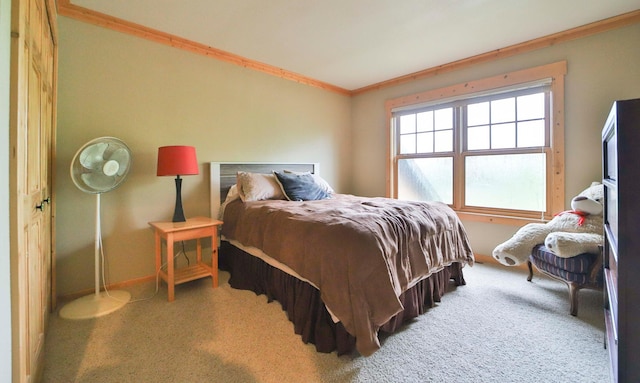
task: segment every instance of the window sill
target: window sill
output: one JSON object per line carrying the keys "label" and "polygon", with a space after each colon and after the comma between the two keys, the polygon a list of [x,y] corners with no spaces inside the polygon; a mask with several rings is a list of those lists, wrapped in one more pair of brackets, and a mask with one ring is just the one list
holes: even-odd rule
{"label": "window sill", "polygon": [[487,223],[508,225],[517,226],[522,226],[528,223],[545,223],[549,221],[537,218],[521,217],[507,216],[495,215],[483,213],[476,213],[457,211],[456,212],[459,218],[464,221],[464,220]]}

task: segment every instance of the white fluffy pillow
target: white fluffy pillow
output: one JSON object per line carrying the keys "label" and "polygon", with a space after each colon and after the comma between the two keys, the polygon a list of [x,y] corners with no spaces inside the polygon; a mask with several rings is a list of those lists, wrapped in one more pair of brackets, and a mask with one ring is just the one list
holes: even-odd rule
{"label": "white fluffy pillow", "polygon": [[272,174],[267,174],[244,172],[237,172],[237,185],[238,193],[242,201],[246,202],[271,199],[286,199],[274,175]]}
{"label": "white fluffy pillow", "polygon": [[320,176],[315,174],[312,174],[316,182],[323,190],[329,194],[334,194],[335,192],[333,188],[331,187],[329,183]]}

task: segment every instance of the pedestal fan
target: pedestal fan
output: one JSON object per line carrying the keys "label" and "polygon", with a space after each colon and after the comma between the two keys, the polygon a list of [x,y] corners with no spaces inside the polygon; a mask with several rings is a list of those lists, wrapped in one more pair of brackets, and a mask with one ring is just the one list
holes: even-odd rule
{"label": "pedestal fan", "polygon": [[67,319],[88,319],[105,315],[117,310],[126,304],[131,298],[129,293],[125,291],[116,291],[100,292],[100,258],[102,247],[101,235],[100,202],[101,194],[117,188],[125,179],[131,167],[131,151],[125,143],[115,137],[101,137],[90,141],[81,147],[76,153],[71,163],[70,169],[71,177],[75,185],[82,191],[96,195],[95,228],[95,243],[94,250],[95,262],[95,293],[75,300],[64,306],[60,312],[60,316]]}

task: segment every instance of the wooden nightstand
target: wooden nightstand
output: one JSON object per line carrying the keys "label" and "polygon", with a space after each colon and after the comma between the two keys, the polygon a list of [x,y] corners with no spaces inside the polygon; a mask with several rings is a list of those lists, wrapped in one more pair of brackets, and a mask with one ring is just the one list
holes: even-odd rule
{"label": "wooden nightstand", "polygon": [[[168,286],[168,301],[172,302],[175,298],[175,285],[205,277],[212,276],[213,289],[218,286],[218,227],[224,222],[206,217],[187,218],[186,222],[173,222],[169,221],[149,222],[149,225],[153,227],[155,232],[155,257],[156,271]],[[174,269],[174,242],[186,240],[196,240],[196,265],[178,269]],[[212,253],[210,266],[202,261],[202,253],[201,238],[211,238]],[[166,271],[162,270],[162,238],[166,241],[167,256],[166,261],[167,267]]]}

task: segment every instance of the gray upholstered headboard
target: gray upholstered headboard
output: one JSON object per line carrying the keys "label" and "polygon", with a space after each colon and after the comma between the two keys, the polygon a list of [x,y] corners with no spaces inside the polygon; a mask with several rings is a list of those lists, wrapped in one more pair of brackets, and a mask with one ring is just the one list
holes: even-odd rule
{"label": "gray upholstered headboard", "polygon": [[280,171],[287,170],[305,172],[307,171],[319,175],[319,163],[285,163],[267,162],[263,163],[253,162],[210,162],[210,209],[212,218],[217,219],[219,210],[221,205],[224,201],[231,186],[236,183],[236,175],[238,171],[269,174],[275,171]]}

